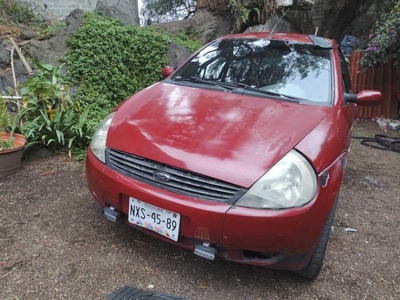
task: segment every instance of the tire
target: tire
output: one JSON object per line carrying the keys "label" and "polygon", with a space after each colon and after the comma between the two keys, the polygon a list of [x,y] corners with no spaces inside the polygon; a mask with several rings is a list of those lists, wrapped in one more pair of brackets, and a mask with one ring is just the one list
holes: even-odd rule
{"label": "tire", "polygon": [[338,200],[337,198],[329,214],[326,222],[324,226],[323,231],[320,237],[309,262],[305,267],[305,268],[295,272],[303,277],[310,280],[314,280],[319,274],[323,265],[326,250],[334,218]]}
{"label": "tire", "polygon": [[139,289],[134,287],[124,286],[116,291],[109,295],[106,300],[158,300],[156,299],[163,300],[184,300],[184,298],[179,297],[151,291]]}

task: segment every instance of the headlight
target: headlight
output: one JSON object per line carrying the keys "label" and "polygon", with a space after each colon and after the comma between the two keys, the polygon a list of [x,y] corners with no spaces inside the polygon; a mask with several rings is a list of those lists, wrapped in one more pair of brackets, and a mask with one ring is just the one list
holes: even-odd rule
{"label": "headlight", "polygon": [[105,149],[107,134],[112,120],[115,114],[115,112],[113,112],[103,119],[93,136],[90,145],[90,147],[92,151],[97,158],[104,163],[105,163]]}
{"label": "headlight", "polygon": [[312,200],[316,193],[317,189],[317,177],[315,171],[307,160],[300,154],[297,151],[293,150],[287,154],[255,183],[246,193],[243,197],[239,199],[236,205],[240,206],[265,209],[283,209],[301,206]]}

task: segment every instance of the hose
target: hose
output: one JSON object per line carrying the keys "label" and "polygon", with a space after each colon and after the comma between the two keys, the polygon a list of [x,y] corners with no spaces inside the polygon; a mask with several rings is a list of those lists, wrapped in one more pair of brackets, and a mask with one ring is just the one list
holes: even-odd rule
{"label": "hose", "polygon": [[357,139],[361,140],[360,144],[366,146],[377,149],[381,150],[392,151],[400,153],[400,138],[392,137],[385,136],[385,135],[378,134],[373,138],[370,137],[352,136],[352,139]]}

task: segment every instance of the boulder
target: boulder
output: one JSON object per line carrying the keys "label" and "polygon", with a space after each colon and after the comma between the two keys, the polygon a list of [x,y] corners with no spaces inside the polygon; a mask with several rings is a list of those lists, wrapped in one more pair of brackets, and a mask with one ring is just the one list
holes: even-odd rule
{"label": "boulder", "polygon": [[[280,22],[280,16],[274,14],[269,17],[269,18],[265,24],[258,25],[250,27],[245,30],[245,32],[265,32],[271,30],[275,27],[274,31],[277,32],[286,32],[284,33],[293,32],[297,32],[292,30],[291,22],[288,20],[281,20]],[[274,26],[277,25],[276,27]]]}
{"label": "boulder", "polygon": [[314,6],[316,1],[314,0],[294,0],[293,3],[293,9],[302,10],[309,10]]}
{"label": "boulder", "polygon": [[13,80],[12,76],[10,75],[1,75],[0,78],[0,94],[3,95],[10,95],[8,89],[14,87]]}
{"label": "boulder", "polygon": [[205,9],[202,10],[198,10],[193,17],[184,20],[167,22],[159,23],[150,25],[149,27],[156,27],[161,28],[172,34],[177,34],[182,31],[196,35],[196,38],[204,44],[210,42],[218,37],[230,34],[233,28],[231,20],[229,18],[221,17]]}
{"label": "boulder", "polygon": [[[21,60],[17,59],[19,60],[14,60],[14,66],[15,72],[18,76],[19,74],[23,75],[29,75],[29,73],[26,69],[24,64],[23,64]],[[32,63],[28,61],[28,63],[32,70],[35,69],[35,65]]]}
{"label": "boulder", "polygon": [[[277,2],[278,6],[289,7],[293,10],[309,10],[314,6],[316,1],[314,0],[278,0]],[[252,1],[250,0],[249,2],[254,2],[254,0]]]}
{"label": "boulder", "polygon": [[10,51],[11,47],[7,41],[4,41],[0,43],[0,69],[4,69],[10,67],[11,58],[10,55]]}
{"label": "boulder", "polygon": [[[14,89],[13,77],[12,76],[11,71],[8,71],[7,73],[1,76],[0,77],[0,94],[2,94],[9,95],[8,88],[10,88]],[[17,85],[19,85],[23,83],[27,80],[28,80],[28,76],[23,74],[17,74],[16,77]]]}
{"label": "boulder", "polygon": [[59,59],[65,57],[66,53],[68,49],[67,42],[70,34],[78,29],[82,23],[84,15],[84,11],[80,9],[76,9],[67,16],[66,20],[66,24],[65,28],[61,29],[59,33],[47,40],[40,40],[36,39],[32,40],[31,45],[29,51],[29,55],[35,59],[42,62],[49,63],[55,65],[60,65]]}
{"label": "boulder", "polygon": [[172,42],[170,44],[169,42],[167,56],[169,60],[169,66],[176,68],[182,64],[191,54],[191,52],[185,47]]}
{"label": "boulder", "polygon": [[109,17],[112,17],[120,19],[123,25],[131,25],[129,24],[139,25],[138,6],[137,1],[133,0],[100,0],[97,4],[95,10],[96,11],[100,12]]}
{"label": "boulder", "polygon": [[66,18],[66,32],[68,35],[78,30],[81,25],[82,24],[85,13],[83,10],[79,9],[74,9]]}
{"label": "boulder", "polygon": [[67,40],[66,35],[61,35],[61,34],[53,37],[48,40],[32,40],[30,48],[28,52],[30,56],[38,61],[48,63],[55,65],[60,65],[59,58],[64,57],[67,51]]}
{"label": "boulder", "polygon": [[19,38],[23,40],[29,40],[37,37],[38,35],[35,31],[28,29],[23,30],[20,34],[19,37]]}
{"label": "boulder", "polygon": [[0,95],[9,95],[9,91],[8,93],[6,82],[5,82],[3,77],[5,76],[0,76]]}
{"label": "boulder", "polygon": [[[212,1],[208,0],[197,0],[197,8],[200,9],[204,9],[204,8],[213,10],[219,12],[219,13],[224,12],[229,12],[230,10],[229,0],[216,0]],[[293,10],[310,10],[315,4],[316,0],[295,0],[291,1],[279,1],[283,3],[287,3],[291,2],[290,8]],[[236,0],[241,2],[245,6],[243,7],[249,8],[260,7],[260,0]]]}

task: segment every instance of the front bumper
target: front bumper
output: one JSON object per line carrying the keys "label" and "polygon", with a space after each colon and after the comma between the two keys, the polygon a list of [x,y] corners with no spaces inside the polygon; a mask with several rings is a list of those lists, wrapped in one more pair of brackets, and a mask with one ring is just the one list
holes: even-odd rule
{"label": "front bumper", "polygon": [[[129,225],[158,238],[193,251],[195,244],[209,243],[218,250],[218,254],[228,260],[236,262],[282,269],[295,270],[303,268],[308,262],[319,238],[328,215],[338,194],[343,176],[345,164],[346,152],[340,157],[319,176],[319,181],[324,180],[324,184],[319,185],[318,193],[313,200],[303,207],[283,210],[265,210],[240,207],[228,204],[196,199],[181,195],[152,186],[125,176],[107,167],[97,159],[89,148],[86,163],[86,174],[90,191],[101,207],[113,206],[120,212],[123,219],[127,222],[129,197],[134,197],[150,204],[181,214],[181,221],[179,239],[175,242],[154,232],[129,223]],[[329,179],[326,183],[326,171]]]}

